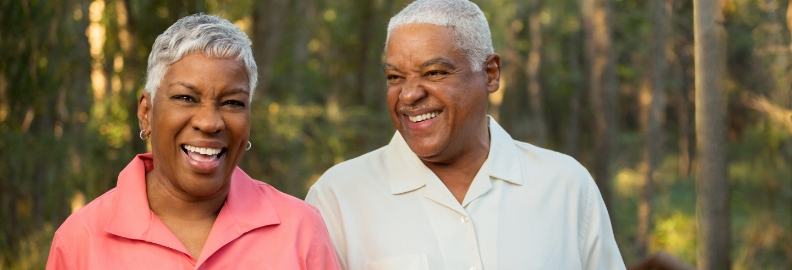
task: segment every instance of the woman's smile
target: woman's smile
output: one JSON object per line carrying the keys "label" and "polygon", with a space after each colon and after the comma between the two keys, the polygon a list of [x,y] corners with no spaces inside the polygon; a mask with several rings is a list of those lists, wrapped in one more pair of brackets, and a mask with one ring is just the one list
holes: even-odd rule
{"label": "woman's smile", "polygon": [[227,148],[220,148],[202,147],[184,144],[181,147],[185,161],[189,164],[193,171],[200,173],[213,173],[219,168],[224,159]]}

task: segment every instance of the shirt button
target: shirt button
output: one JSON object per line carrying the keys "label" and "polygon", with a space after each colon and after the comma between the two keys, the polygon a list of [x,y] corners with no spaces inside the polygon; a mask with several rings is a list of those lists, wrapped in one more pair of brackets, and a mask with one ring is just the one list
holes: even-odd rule
{"label": "shirt button", "polygon": [[[466,222],[470,219],[466,216],[462,216],[461,218],[461,222],[465,223]],[[476,268],[472,268],[470,269],[474,269]]]}

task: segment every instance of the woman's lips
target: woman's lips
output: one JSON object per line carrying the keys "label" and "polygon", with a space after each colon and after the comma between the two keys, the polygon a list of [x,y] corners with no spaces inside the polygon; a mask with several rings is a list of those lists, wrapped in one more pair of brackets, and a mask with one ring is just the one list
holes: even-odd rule
{"label": "woman's lips", "polygon": [[182,145],[182,152],[185,159],[193,171],[200,173],[213,173],[220,165],[225,157],[226,149],[203,148],[187,145]]}

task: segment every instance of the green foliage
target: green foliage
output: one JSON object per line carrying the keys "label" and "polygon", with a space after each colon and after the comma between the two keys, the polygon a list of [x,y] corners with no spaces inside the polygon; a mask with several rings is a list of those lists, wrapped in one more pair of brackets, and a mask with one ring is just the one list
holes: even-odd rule
{"label": "green foliage", "polygon": [[[104,0],[100,10],[93,0],[0,1],[0,132],[0,215],[4,224],[0,234],[0,269],[42,269],[54,229],[75,209],[114,187],[117,174],[138,153],[145,152],[146,144],[137,138],[136,100],[143,87],[147,56],[156,36],[182,16],[198,12],[218,14],[241,26],[253,39],[260,34],[278,42],[263,54],[271,57],[272,75],[253,99],[250,140],[253,145],[238,165],[250,175],[301,199],[309,187],[328,167],[386,145],[395,131],[386,108],[382,53],[388,19],[407,4],[408,0],[285,1],[283,8],[271,4],[277,1],[228,0],[134,1]],[[776,121],[744,105],[741,96],[745,90],[764,95],[780,108],[792,108],[789,74],[792,57],[785,13],[788,0],[729,0],[727,5],[729,112],[729,146],[734,269],[783,269],[792,264],[792,134]],[[681,120],[690,116],[688,128],[693,132],[693,53],[692,2],[675,0],[673,4],[672,27],[668,47],[668,96],[662,164],[655,177],[650,251],[664,250],[690,263],[695,263],[695,197],[695,172],[683,174],[684,152],[677,143],[690,138],[691,157],[695,166],[694,136],[682,133]],[[643,137],[638,129],[638,95],[651,55],[651,19],[647,1],[615,0],[611,1],[615,66],[620,86],[618,153],[613,165],[617,172],[614,179],[615,209],[611,214],[618,243],[628,265],[640,261],[634,251],[640,183]],[[583,27],[577,0],[541,1],[542,57],[540,79],[551,150],[571,149],[569,153],[585,163],[598,155],[591,150],[592,113],[589,107],[585,78]],[[527,4],[519,0],[476,1],[489,19],[495,49],[503,58],[501,101],[491,103],[491,111],[515,139],[528,141],[531,134],[525,66],[530,45]],[[262,25],[254,20],[261,6],[283,16],[278,25]],[[93,55],[87,29],[92,23],[103,28],[104,40]],[[582,107],[578,115],[571,115],[570,100],[578,94]],[[94,91],[93,73],[104,75],[103,91]],[[579,117],[579,136],[568,139],[574,116]],[[688,116],[677,110],[683,103],[689,106]],[[92,11],[98,10],[99,20],[91,21]],[[254,49],[262,51],[262,44],[254,44]]]}

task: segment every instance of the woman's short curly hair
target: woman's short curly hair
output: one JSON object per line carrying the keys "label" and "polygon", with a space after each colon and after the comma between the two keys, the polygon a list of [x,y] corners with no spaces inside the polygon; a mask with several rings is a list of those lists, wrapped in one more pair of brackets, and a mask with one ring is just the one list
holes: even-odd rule
{"label": "woman's short curly hair", "polygon": [[145,91],[154,96],[168,70],[169,66],[180,60],[185,56],[194,53],[201,53],[209,57],[240,60],[244,63],[248,75],[251,100],[257,83],[257,66],[253,57],[250,39],[241,29],[232,23],[220,17],[201,13],[188,16],[179,20],[158,36],[149,55],[146,80]]}

